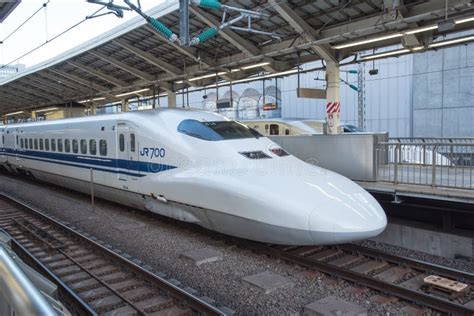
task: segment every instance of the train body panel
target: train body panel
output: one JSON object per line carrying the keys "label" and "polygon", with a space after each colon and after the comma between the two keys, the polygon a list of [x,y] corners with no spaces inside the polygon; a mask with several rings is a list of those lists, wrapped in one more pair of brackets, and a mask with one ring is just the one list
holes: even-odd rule
{"label": "train body panel", "polygon": [[367,192],[351,181],[335,173],[306,163],[288,154],[267,138],[259,136],[245,126],[213,113],[186,109],[162,109],[156,110],[36,123],[3,126],[0,156],[0,163],[11,170],[31,174],[39,179],[87,193],[93,177],[96,196],[184,221],[191,222],[222,233],[255,240],[283,244],[331,244],[372,237],[382,232],[386,225],[386,216],[380,206]]}

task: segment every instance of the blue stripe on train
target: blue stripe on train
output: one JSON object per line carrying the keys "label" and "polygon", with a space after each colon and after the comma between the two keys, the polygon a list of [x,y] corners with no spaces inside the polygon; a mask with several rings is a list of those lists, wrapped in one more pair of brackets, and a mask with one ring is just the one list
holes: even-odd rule
{"label": "blue stripe on train", "polygon": [[[178,168],[174,166],[149,162],[130,161],[128,160],[104,158],[100,158],[92,156],[80,156],[65,154],[44,152],[28,151],[20,151],[4,148],[0,148],[0,152],[3,152],[12,157],[19,156],[29,159],[45,162],[55,163],[70,166],[90,169],[91,167],[95,170],[113,173],[118,173],[140,177],[145,176],[140,174],[132,172],[115,170],[111,170],[99,167],[126,169],[130,171],[135,171],[147,173],[157,173]],[[51,159],[55,162],[44,159]]]}

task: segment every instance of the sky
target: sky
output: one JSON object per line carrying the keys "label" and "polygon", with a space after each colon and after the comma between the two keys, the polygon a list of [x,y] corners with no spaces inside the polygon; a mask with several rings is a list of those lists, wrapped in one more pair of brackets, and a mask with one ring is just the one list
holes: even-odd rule
{"label": "sky", "polygon": [[[87,41],[137,16],[136,12],[125,11],[124,18],[119,18],[114,15],[109,15],[88,20],[76,28],[65,34],[25,57],[17,59],[19,57],[52,38],[101,8],[100,5],[89,3],[85,0],[49,0],[47,7],[39,12],[20,29],[0,45],[0,64],[24,64],[28,67],[32,66],[54,57]],[[48,0],[22,0],[18,7],[14,10],[0,26],[0,41],[2,41],[14,30],[25,21]],[[142,9],[146,11],[164,2],[164,0],[141,0]],[[116,5],[126,5],[122,0],[113,0]],[[108,3],[108,0],[101,0]],[[106,8],[102,12],[106,12]]]}

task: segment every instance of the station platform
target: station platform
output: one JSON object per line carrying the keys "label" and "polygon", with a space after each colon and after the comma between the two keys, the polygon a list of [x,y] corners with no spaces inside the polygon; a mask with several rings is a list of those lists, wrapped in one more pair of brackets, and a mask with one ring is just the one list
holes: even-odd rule
{"label": "station platform", "polygon": [[408,197],[421,198],[433,200],[446,201],[460,203],[465,203],[474,205],[474,190],[456,188],[436,187],[421,184],[393,183],[381,181],[371,182],[355,181],[366,190],[372,193],[380,193],[393,195],[395,201],[397,197]]}

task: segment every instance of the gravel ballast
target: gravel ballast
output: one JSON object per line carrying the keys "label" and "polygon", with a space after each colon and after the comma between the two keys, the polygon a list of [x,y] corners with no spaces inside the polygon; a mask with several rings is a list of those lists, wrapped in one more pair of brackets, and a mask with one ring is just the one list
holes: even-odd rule
{"label": "gravel ballast", "polygon": [[[198,291],[197,296],[206,296],[215,301],[218,307],[226,306],[240,315],[300,315],[306,305],[329,296],[334,296],[359,305],[368,310],[370,315],[381,315],[400,314],[400,309],[406,306],[406,302],[397,302],[385,305],[372,302],[368,298],[378,293],[371,291],[351,293],[345,290],[350,284],[313,271],[234,246],[218,235],[192,225],[184,225],[179,222],[102,200],[96,200],[95,208],[91,209],[89,196],[37,181],[0,174],[0,190],[13,195],[46,211],[53,216],[68,222],[113,246],[172,278],[180,281],[183,288],[189,287]],[[264,272],[268,272],[286,278],[292,285],[265,294],[241,279]],[[183,252],[205,248],[212,249],[222,254],[222,260],[197,265],[181,256]],[[472,268],[469,263],[446,260],[443,262],[456,268]],[[364,244],[376,248],[384,246],[366,241]],[[419,254],[423,260],[435,257]],[[439,265],[444,258],[435,258]]]}

